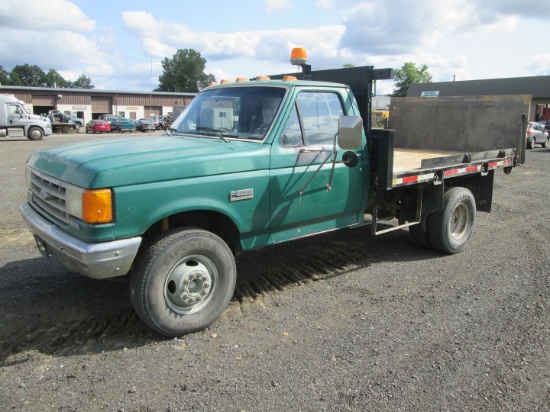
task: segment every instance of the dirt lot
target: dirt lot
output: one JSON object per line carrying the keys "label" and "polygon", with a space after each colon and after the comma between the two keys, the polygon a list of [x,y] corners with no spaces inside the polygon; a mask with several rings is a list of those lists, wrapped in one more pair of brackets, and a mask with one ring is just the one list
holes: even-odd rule
{"label": "dirt lot", "polygon": [[127,282],[91,280],[71,272],[41,257],[19,216],[18,207],[24,200],[24,163],[31,151],[72,141],[114,138],[81,134],[49,137],[42,141],[0,140],[0,153],[2,160],[0,234],[0,410],[47,411],[163,411],[196,410],[223,411],[470,410],[550,410],[550,234],[549,205],[550,149],[528,150],[526,165],[516,168],[510,176],[497,172],[492,214],[479,213],[473,238],[463,253],[447,257],[411,244],[406,229],[374,237],[368,227],[329,234],[241,255],[238,259],[239,280],[233,300],[222,318],[206,331],[176,339],[166,339],[148,330],[132,311]]}

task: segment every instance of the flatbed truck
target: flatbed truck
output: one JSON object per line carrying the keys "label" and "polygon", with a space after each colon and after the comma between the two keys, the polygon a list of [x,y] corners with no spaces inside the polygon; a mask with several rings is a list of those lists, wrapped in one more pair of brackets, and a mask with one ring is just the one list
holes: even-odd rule
{"label": "flatbed truck", "polygon": [[[27,201],[21,205],[21,214],[44,256],[57,258],[68,268],[95,279],[129,276],[131,301],[138,315],[153,330],[167,336],[177,336],[205,329],[220,317],[233,295],[237,274],[235,258],[239,251],[256,249],[333,230],[369,225],[376,236],[391,230],[409,230],[412,240],[443,253],[461,253],[473,232],[476,212],[491,210],[494,173],[499,169],[507,173],[524,161],[526,111],[529,107],[529,96],[513,96],[472,99],[392,99],[389,129],[371,129],[370,120],[373,81],[391,78],[392,69],[375,69],[371,66],[315,71],[302,60],[300,75],[262,77],[206,86],[175,120],[164,136],[138,139],[83,143],[37,151],[26,162]],[[486,121],[499,112],[499,122]]]}

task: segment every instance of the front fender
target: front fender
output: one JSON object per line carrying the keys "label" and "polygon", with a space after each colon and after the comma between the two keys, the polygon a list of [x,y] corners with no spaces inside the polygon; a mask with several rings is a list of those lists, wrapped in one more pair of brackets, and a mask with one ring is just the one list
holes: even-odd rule
{"label": "front fender", "polygon": [[114,238],[138,236],[146,232],[151,226],[165,218],[182,213],[196,211],[209,211],[223,214],[234,223],[240,234],[243,249],[259,247],[258,242],[263,243],[268,242],[270,228],[269,221],[269,174],[267,169],[219,176],[212,176],[130,186],[115,189],[115,215]]}

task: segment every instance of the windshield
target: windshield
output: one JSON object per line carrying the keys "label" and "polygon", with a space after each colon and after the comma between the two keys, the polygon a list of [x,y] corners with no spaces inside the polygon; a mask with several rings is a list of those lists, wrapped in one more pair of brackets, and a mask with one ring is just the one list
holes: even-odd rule
{"label": "windshield", "polygon": [[251,87],[231,87],[206,90],[199,94],[172,124],[170,130],[177,133],[204,135],[215,135],[220,137],[259,140],[263,140],[273,121],[286,92],[286,88],[276,87],[255,86]]}

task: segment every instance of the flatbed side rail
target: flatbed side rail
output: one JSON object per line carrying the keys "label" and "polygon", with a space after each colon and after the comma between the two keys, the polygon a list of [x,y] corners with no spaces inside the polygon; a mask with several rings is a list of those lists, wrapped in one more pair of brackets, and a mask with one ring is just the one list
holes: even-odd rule
{"label": "flatbed side rail", "polygon": [[440,166],[433,168],[423,168],[410,171],[393,174],[391,180],[391,186],[384,189],[388,189],[421,183],[432,182],[435,184],[439,184],[445,179],[479,173],[483,176],[488,174],[489,171],[501,168],[509,168],[514,167],[515,157],[513,154],[505,157],[488,158],[483,160],[467,163],[460,163],[447,166]]}

